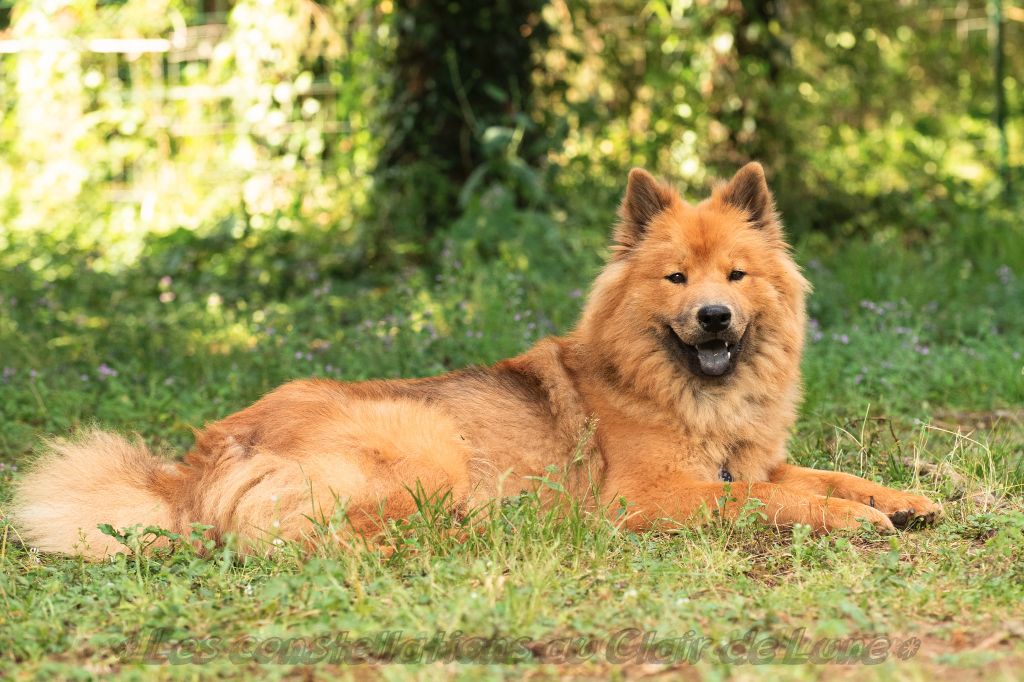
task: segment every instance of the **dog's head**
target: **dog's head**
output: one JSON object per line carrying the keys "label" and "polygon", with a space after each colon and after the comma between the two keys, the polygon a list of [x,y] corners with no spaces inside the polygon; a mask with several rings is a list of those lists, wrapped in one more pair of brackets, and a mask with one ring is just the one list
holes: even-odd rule
{"label": "dog's head", "polygon": [[613,258],[596,284],[583,322],[593,336],[616,347],[614,354],[649,366],[653,358],[683,370],[691,380],[703,383],[725,382],[757,352],[794,355],[797,363],[802,344],[804,294],[807,287],[789,253],[761,165],[750,162],[728,182],[716,187],[710,198],[696,205],[687,204],[676,192],[639,168],[631,171],[614,236]]}

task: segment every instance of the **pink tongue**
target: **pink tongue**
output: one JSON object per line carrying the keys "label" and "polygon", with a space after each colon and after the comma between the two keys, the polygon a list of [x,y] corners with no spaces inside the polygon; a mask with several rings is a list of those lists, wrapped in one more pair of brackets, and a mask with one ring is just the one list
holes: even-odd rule
{"label": "pink tongue", "polygon": [[718,376],[724,373],[728,368],[730,360],[730,355],[724,343],[708,343],[697,347],[698,360],[703,373],[713,376]]}

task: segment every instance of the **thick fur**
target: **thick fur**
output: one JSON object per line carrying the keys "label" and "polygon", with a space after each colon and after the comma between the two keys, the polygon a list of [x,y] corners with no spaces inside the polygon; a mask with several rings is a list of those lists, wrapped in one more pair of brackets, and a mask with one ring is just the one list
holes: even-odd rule
{"label": "thick fur", "polygon": [[[800,395],[799,368],[804,333],[807,284],[790,255],[761,166],[750,163],[698,205],[686,204],[675,191],[637,168],[630,175],[609,262],[595,282],[577,327],[565,337],[544,339],[524,354],[485,368],[473,368],[427,379],[347,383],[323,380],[294,381],[274,390],[250,407],[206,427],[182,463],[170,463],[117,436],[94,431],[72,440],[57,440],[17,487],[13,516],[25,540],[43,550],[101,557],[120,548],[95,525],[155,525],[186,534],[193,523],[209,524],[215,540],[234,533],[248,551],[266,551],[277,540],[308,540],[314,521],[344,515],[355,534],[373,535],[385,519],[406,517],[417,509],[413,493],[439,496],[463,510],[536,486],[536,479],[561,471],[567,491],[637,528],[699,520],[703,510],[735,517],[750,498],[759,500],[771,524],[806,523],[820,530],[855,527],[864,519],[885,530],[915,518],[932,519],[940,509],[924,497],[896,491],[850,475],[787,465],[786,444]],[[728,372],[709,374],[699,349],[709,338],[730,348]],[[728,329],[709,335],[698,313],[708,305],[724,306],[732,313]]]}
{"label": "thick fur", "polygon": [[154,484],[171,476],[174,467],[151,454],[143,444],[131,442],[117,435],[92,429],[72,441],[60,439],[49,440],[47,452],[19,482],[15,510],[15,517],[27,540],[46,550],[101,556],[124,549],[116,540],[101,533],[96,526],[105,522],[119,529],[140,523],[168,528],[175,527],[172,505]]}

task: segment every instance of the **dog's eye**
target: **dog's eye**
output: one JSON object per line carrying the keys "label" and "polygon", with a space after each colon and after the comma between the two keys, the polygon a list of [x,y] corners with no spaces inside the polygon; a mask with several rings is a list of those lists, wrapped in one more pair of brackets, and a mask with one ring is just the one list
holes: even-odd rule
{"label": "dog's eye", "polygon": [[678,272],[669,275],[664,278],[675,284],[682,284],[686,283],[687,279],[685,274]]}
{"label": "dog's eye", "polygon": [[738,281],[744,278],[746,274],[743,270],[732,270],[728,276],[729,281]]}

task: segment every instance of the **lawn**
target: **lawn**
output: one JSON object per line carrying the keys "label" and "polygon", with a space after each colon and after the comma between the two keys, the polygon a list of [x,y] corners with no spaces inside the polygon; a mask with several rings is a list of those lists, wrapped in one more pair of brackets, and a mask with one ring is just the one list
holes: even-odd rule
{"label": "lawn", "polygon": [[[424,678],[450,673],[463,678],[688,676],[809,679],[874,675],[887,679],[1014,679],[1024,661],[1024,358],[1024,232],[1010,211],[965,209],[955,217],[937,217],[932,231],[916,235],[881,229],[840,239],[801,237],[796,256],[815,286],[804,371],[805,399],[791,449],[795,462],[845,471],[922,492],[945,504],[945,516],[936,527],[880,537],[871,530],[828,536],[765,529],[747,519],[669,533],[630,534],[581,513],[552,518],[529,493],[505,502],[478,533],[458,533],[458,522],[425,503],[421,516],[391,529],[388,548],[324,546],[310,555],[288,546],[271,558],[238,558],[227,547],[202,556],[189,546],[140,558],[124,554],[102,564],[44,555],[20,543],[16,527],[0,521],[0,675],[83,677],[108,673],[193,678],[201,674]],[[309,376],[357,379],[427,375],[516,354],[540,337],[569,330],[603,255],[605,225],[581,224],[571,216],[498,212],[476,239],[453,239],[437,263],[342,278],[321,271],[294,236],[249,241],[176,233],[146,240],[139,258],[121,263],[100,251],[59,244],[5,244],[0,264],[0,511],[42,437],[92,423],[137,433],[170,457],[189,448],[192,427],[228,415],[283,381]]]}

